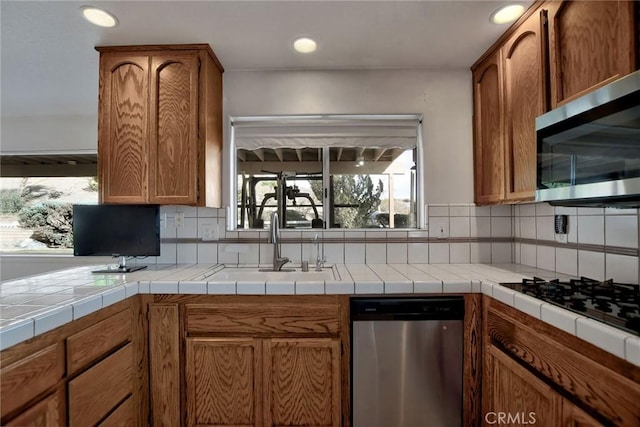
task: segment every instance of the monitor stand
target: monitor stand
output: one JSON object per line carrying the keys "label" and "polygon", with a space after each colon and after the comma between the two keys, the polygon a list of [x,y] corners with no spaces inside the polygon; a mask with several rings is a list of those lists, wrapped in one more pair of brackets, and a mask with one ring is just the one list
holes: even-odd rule
{"label": "monitor stand", "polygon": [[147,265],[128,267],[126,264],[126,256],[119,256],[119,265],[115,268],[110,268],[99,270],[92,271],[92,273],[128,273],[140,270],[147,268]]}

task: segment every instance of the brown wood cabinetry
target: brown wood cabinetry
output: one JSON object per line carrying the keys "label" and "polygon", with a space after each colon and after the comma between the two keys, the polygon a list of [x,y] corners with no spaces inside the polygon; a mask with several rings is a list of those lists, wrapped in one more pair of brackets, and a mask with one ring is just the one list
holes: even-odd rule
{"label": "brown wood cabinetry", "polygon": [[196,425],[227,426],[337,426],[348,422],[348,352],[341,349],[348,346],[347,298],[326,296],[304,297],[200,297],[171,296],[150,305],[151,390],[154,422]]}
{"label": "brown wood cabinetry", "polygon": [[233,426],[250,426],[261,425],[262,413],[262,367],[261,340],[252,338],[187,338],[186,343],[186,364],[185,371],[187,387],[186,393],[187,397],[188,425]]}
{"label": "brown wood cabinetry", "polygon": [[504,87],[504,159],[505,185],[504,200],[533,200],[536,187],[536,147],[535,118],[545,112],[545,74],[543,46],[544,34],[542,22],[547,14],[543,11],[531,16],[518,28],[502,48]]}
{"label": "brown wood cabinetry", "polygon": [[635,37],[637,29],[634,20],[634,2],[625,0],[579,1],[553,0],[543,6],[549,8],[549,41],[551,108],[571,100],[627,74],[636,69],[637,49]]}
{"label": "brown wood cabinetry", "polygon": [[100,199],[102,203],[133,203],[178,204],[205,206],[221,206],[222,110],[222,67],[208,45],[172,45],[168,46],[143,46],[99,47],[100,61],[98,168],[100,187]]}
{"label": "brown wood cabinetry", "polygon": [[69,382],[69,426],[81,426],[95,425],[107,415],[132,393],[132,371],[133,351],[131,343],[126,346]]}
{"label": "brown wood cabinetry", "polygon": [[53,387],[64,378],[64,346],[60,343],[56,343],[24,356],[14,363],[3,363],[1,374],[1,387],[0,394],[2,415],[11,413]]}
{"label": "brown wood cabinetry", "polygon": [[585,1],[551,0],[546,2],[538,2],[513,26],[472,66],[474,106],[474,181],[475,203],[480,204],[510,203],[533,200],[536,186],[536,149],[535,118],[548,110],[634,71],[638,65],[638,47],[634,38],[638,30],[633,1]]}
{"label": "brown wood cabinetry", "polygon": [[100,425],[142,426],[147,424],[148,410],[146,363],[146,347],[141,305],[137,297],[118,303],[5,350],[0,354],[2,367],[1,394],[2,425],[29,426],[77,426]]}
{"label": "brown wood cabinetry", "polygon": [[340,360],[340,341],[336,338],[289,338],[264,340],[264,368],[265,426],[330,426],[337,427],[341,425]]}
{"label": "brown wood cabinetry", "polygon": [[25,426],[34,427],[54,427],[66,425],[65,396],[64,390],[62,389],[46,397],[4,425],[9,426],[21,427]]}
{"label": "brown wood cabinetry", "polygon": [[475,182],[475,203],[480,204],[499,203],[504,197],[504,168],[503,83],[501,60],[501,51],[496,51],[477,67],[473,70],[474,106],[474,160]]}
{"label": "brown wood cabinetry", "polygon": [[483,302],[484,308],[484,361],[483,384],[483,412],[485,418],[499,412],[527,418],[530,412],[535,412],[536,425],[581,426],[614,425],[623,426],[640,425],[640,368],[614,356],[590,344],[490,298],[485,298]]}
{"label": "brown wood cabinetry", "polygon": [[[501,424],[517,425],[534,424],[546,426],[561,426],[562,397],[546,384],[533,375],[511,358],[491,344],[486,350],[485,361],[486,373],[484,396],[485,404],[485,422],[492,424],[495,420]],[[500,422],[504,420],[508,423]]]}
{"label": "brown wood cabinetry", "polygon": [[477,204],[493,204],[508,201],[532,200],[535,192],[536,162],[535,117],[543,113],[545,105],[543,54],[542,49],[543,41],[542,13],[535,13],[528,18],[504,44],[473,69],[474,93],[474,153],[475,175],[475,200]]}

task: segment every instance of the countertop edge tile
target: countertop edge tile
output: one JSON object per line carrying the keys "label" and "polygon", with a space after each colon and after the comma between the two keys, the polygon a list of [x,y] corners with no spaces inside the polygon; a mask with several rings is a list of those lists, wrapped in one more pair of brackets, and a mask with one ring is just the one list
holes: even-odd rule
{"label": "countertop edge tile", "polygon": [[65,306],[55,306],[50,310],[34,316],[34,336],[47,332],[72,321],[73,319],[73,306],[70,304]]}
{"label": "countertop edge tile", "polygon": [[527,295],[519,293],[516,293],[514,300],[514,307],[519,310],[527,314],[540,320],[541,318],[541,307],[543,302]]}
{"label": "countertop edge tile", "polygon": [[80,318],[97,311],[103,308],[103,295],[102,294],[98,295],[91,295],[80,300],[72,302],[73,310],[73,320]]}
{"label": "countertop edge tile", "polygon": [[625,350],[626,360],[635,365],[640,367],[640,337],[627,337],[625,341]]}
{"label": "countertop edge tile", "polygon": [[626,341],[626,335],[619,331],[601,322],[586,318],[578,318],[576,322],[576,335],[580,338],[623,359],[626,359],[625,351]]}
{"label": "countertop edge tile", "polygon": [[16,322],[0,329],[0,351],[32,338],[35,336],[35,323],[33,319],[29,318],[30,319],[22,319],[16,320]]}
{"label": "countertop edge tile", "polygon": [[500,285],[493,286],[492,294],[493,298],[510,306],[514,308],[516,291],[513,290]]}
{"label": "countertop edge tile", "polygon": [[414,281],[414,293],[432,293],[439,294],[443,293],[443,285],[442,281]]}
{"label": "countertop edge tile", "polygon": [[[416,268],[407,269],[395,268],[387,275],[383,263],[372,269],[368,264],[335,264],[342,280],[324,281],[320,293],[320,281],[285,283],[281,282],[237,281],[207,282],[193,280],[195,271],[203,268],[210,269],[212,265],[200,266],[196,264],[174,265],[159,265],[153,270],[109,278],[107,286],[102,286],[99,292],[82,296],[59,305],[43,306],[41,310],[15,317],[15,322],[0,328],[0,351],[76,319],[140,293],[255,295],[304,295],[339,294],[357,296],[367,294],[376,295],[409,294],[482,293],[509,305],[550,325],[570,333],[640,367],[640,337],[614,328],[559,307],[529,297],[502,286],[497,283],[520,281],[521,277],[532,277],[537,268],[513,264],[420,264],[406,263]],[[97,286],[95,280],[106,280],[89,273],[94,266],[84,266],[3,282],[2,289],[8,286],[39,288],[51,287],[53,282],[67,285],[64,290],[80,287]],[[413,273],[424,272],[424,280],[414,280],[421,277],[414,274],[406,281],[399,278],[397,272],[406,277],[409,270]],[[355,273],[356,280],[351,279],[351,271]],[[10,295],[17,292],[9,291],[2,294]],[[378,277],[374,280],[374,268]],[[34,298],[44,295],[35,293]],[[8,304],[17,306],[29,304]],[[47,292],[48,296],[57,292]]]}
{"label": "countertop edge tile", "polygon": [[585,318],[579,315],[551,304],[543,302],[541,306],[541,320],[555,327],[573,335],[577,336],[577,322],[578,318]]}

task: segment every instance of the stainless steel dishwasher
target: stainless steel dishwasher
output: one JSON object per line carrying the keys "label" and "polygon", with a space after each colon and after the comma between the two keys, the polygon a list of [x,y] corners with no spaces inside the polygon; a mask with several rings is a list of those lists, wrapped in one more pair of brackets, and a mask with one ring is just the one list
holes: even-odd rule
{"label": "stainless steel dishwasher", "polygon": [[383,427],[462,426],[463,340],[464,297],[434,297],[430,298],[352,298],[351,304],[352,348],[352,422],[354,427]]}

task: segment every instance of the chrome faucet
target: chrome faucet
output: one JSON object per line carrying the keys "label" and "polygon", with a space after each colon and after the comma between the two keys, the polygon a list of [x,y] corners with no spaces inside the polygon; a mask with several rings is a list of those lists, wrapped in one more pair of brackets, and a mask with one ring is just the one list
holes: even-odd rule
{"label": "chrome faucet", "polygon": [[278,215],[276,211],[274,211],[271,217],[270,243],[274,244],[273,245],[273,271],[281,271],[283,265],[290,261],[288,257],[281,257],[280,250],[279,220]]}
{"label": "chrome faucet", "polygon": [[322,271],[322,268],[326,260],[320,256],[320,245],[319,238],[318,234],[315,234],[313,241],[315,247],[316,255],[316,264],[315,271]]}

